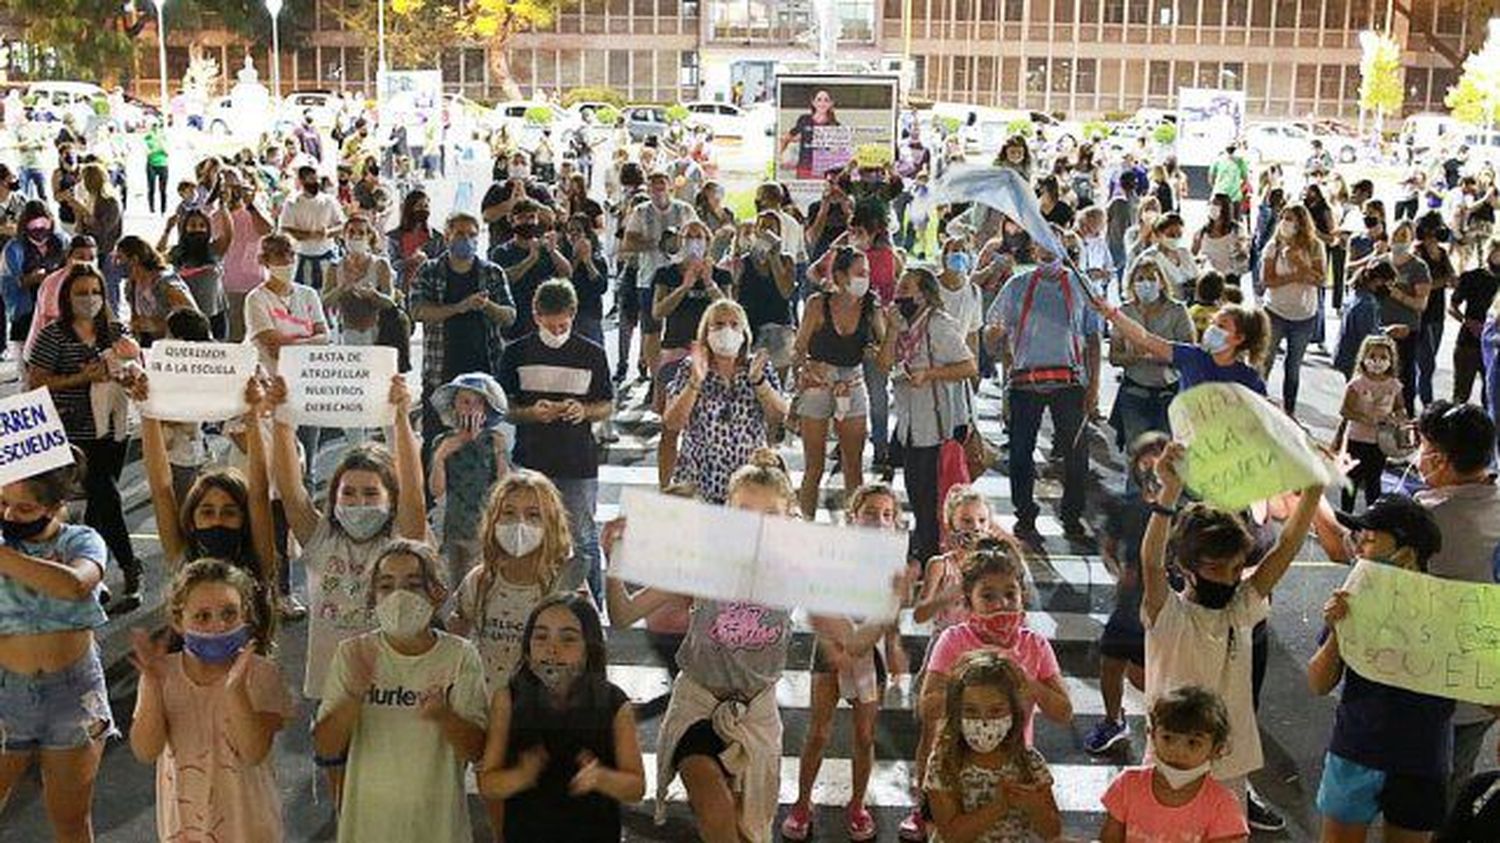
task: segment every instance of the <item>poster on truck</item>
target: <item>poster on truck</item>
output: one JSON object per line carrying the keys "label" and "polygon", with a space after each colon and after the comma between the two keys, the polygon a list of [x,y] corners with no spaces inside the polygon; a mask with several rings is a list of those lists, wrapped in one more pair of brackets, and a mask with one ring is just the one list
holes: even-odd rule
{"label": "poster on truck", "polygon": [[1180,165],[1207,167],[1229,145],[1239,138],[1244,127],[1245,95],[1243,91],[1195,88],[1180,88],[1178,92],[1178,115],[1176,145],[1177,160]]}
{"label": "poster on truck", "polygon": [[829,170],[842,168],[851,162],[891,161],[898,141],[899,76],[891,75],[791,74],[777,76],[776,180],[790,185],[794,200],[803,205],[821,195],[823,180]]}

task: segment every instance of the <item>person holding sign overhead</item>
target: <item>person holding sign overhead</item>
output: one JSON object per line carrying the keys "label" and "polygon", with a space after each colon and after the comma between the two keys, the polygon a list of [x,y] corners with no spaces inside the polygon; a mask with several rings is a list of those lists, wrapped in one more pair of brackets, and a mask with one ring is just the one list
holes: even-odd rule
{"label": "person holding sign overhead", "polygon": [[33,761],[40,758],[43,796],[56,840],[93,841],[91,815],[93,786],[106,739],[118,735],[111,713],[104,672],[93,631],[107,622],[99,601],[108,555],[104,541],[93,528],[65,523],[66,505],[76,478],[77,465],[67,465],[0,487],[0,708],[4,724],[4,741],[0,743],[0,807]]}
{"label": "person holding sign overhead", "polygon": [[28,358],[27,381],[30,388],[49,388],[70,441],[85,455],[83,485],[87,500],[86,523],[101,533],[124,574],[124,591],[111,606],[111,613],[127,613],[140,606],[141,567],[131,545],[118,485],[126,458],[128,442],[127,395],[122,385],[135,377],[126,365],[137,361],[141,351],[107,307],[103,274],[89,264],[73,268],[59,291],[60,319],[42,330]]}

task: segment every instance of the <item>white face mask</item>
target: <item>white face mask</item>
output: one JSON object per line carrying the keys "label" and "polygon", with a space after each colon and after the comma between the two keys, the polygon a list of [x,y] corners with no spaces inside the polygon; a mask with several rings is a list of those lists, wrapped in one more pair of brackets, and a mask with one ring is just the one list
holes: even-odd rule
{"label": "white face mask", "polygon": [[371,249],[369,242],[363,239],[351,239],[346,244],[347,250],[351,255],[364,256],[370,254]]}
{"label": "white face mask", "polygon": [[1135,292],[1138,299],[1142,304],[1149,304],[1154,303],[1160,298],[1160,287],[1157,281],[1141,281],[1136,284]]}
{"label": "white face mask", "polygon": [[554,349],[560,348],[567,342],[570,337],[571,331],[560,334],[555,334],[544,328],[539,328],[537,334],[542,343],[548,347]]}
{"label": "white face mask", "polygon": [[1160,244],[1164,249],[1177,250],[1181,248],[1181,237],[1163,237],[1158,239]]}
{"label": "white face mask", "polygon": [[1412,250],[1412,243],[1408,242],[1391,242],[1390,247],[1391,255],[1399,257],[1404,257],[1410,254]]}
{"label": "white face mask", "polygon": [[703,259],[707,253],[707,243],[700,239],[685,240],[684,253],[686,257],[693,259]]}
{"label": "white face mask", "polygon": [[530,169],[528,165],[522,164],[513,164],[508,167],[508,174],[511,178],[524,179],[528,178],[530,174]]}
{"label": "white face mask", "polygon": [[288,264],[284,265],[272,265],[265,268],[270,278],[282,283],[286,283],[291,281],[295,273],[296,264]]}
{"label": "white face mask", "polygon": [[408,590],[401,589],[388,594],[377,603],[374,612],[380,630],[389,636],[400,639],[410,639],[420,634],[430,623],[434,610],[432,603],[427,597]]}
{"label": "white face mask", "polygon": [[1390,367],[1390,360],[1383,358],[1371,357],[1366,360],[1364,367],[1370,374],[1379,375],[1386,373]]}
{"label": "white face mask", "polygon": [[737,327],[723,326],[708,331],[707,340],[709,345],[714,354],[723,357],[732,357],[738,354],[744,342],[744,332]]}
{"label": "white face mask", "polygon": [[1158,759],[1154,764],[1154,769],[1163,775],[1172,790],[1179,790],[1183,788],[1209,773],[1211,769],[1211,762],[1205,762],[1193,768],[1186,770],[1174,767]]}
{"label": "white face mask", "polygon": [[544,531],[540,526],[524,521],[500,523],[496,528],[496,538],[502,549],[513,557],[523,557],[535,551],[542,543]]}
{"label": "white face mask", "polygon": [[867,276],[849,276],[848,285],[849,292],[857,297],[863,297],[868,293],[870,286],[870,278]]}
{"label": "white face mask", "polygon": [[997,718],[962,718],[961,729],[965,741],[974,752],[983,754],[995,751],[1010,731],[1013,720],[1011,716]]}
{"label": "white face mask", "polygon": [[1294,237],[1298,234],[1300,226],[1297,222],[1289,220],[1282,220],[1278,226],[1278,235],[1284,239],[1290,239]]}
{"label": "white face mask", "polygon": [[1222,210],[1218,205],[1211,205],[1208,209],[1208,216],[1210,220],[1218,221],[1221,218]]}

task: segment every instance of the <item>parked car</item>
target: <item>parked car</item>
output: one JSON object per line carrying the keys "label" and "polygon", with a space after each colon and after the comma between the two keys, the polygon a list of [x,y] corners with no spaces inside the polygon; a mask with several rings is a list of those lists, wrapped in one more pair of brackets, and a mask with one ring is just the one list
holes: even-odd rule
{"label": "parked car", "polygon": [[690,125],[699,125],[705,127],[716,137],[743,138],[749,135],[749,123],[744,112],[737,106],[729,103],[709,102],[689,102],[684,105],[691,115],[688,121]]}
{"label": "parked car", "polygon": [[1256,123],[1245,127],[1244,138],[1252,161],[1257,164],[1268,164],[1273,163],[1303,165],[1312,154],[1311,135],[1305,130],[1290,123]]}
{"label": "parked car", "polygon": [[104,90],[97,84],[86,82],[62,81],[38,81],[30,84],[23,97],[32,104],[33,113],[59,121],[67,114],[73,114],[76,120],[85,121],[93,114],[92,100],[105,96]]}
{"label": "parked car", "polygon": [[1331,154],[1336,162],[1343,164],[1355,163],[1358,159],[1363,145],[1357,130],[1339,121],[1327,119],[1318,119],[1303,121],[1292,121],[1289,125],[1300,128],[1313,139],[1321,141],[1325,150]]}
{"label": "parked car", "polygon": [[1403,122],[1400,133],[1401,143],[1411,148],[1414,155],[1420,156],[1432,149],[1443,148],[1453,144],[1466,132],[1465,127],[1454,118],[1448,115],[1432,113],[1422,113],[1409,116]]}
{"label": "parked car", "polygon": [[632,105],[625,108],[622,113],[625,126],[632,142],[640,142],[651,136],[664,137],[668,134],[671,124],[667,116],[667,110],[664,106],[650,105]]}
{"label": "parked car", "polygon": [[339,106],[335,93],[327,90],[306,90],[292,92],[283,98],[280,113],[281,119],[295,125],[300,123],[305,115],[311,115],[315,126],[322,128],[331,128],[335,122]]}

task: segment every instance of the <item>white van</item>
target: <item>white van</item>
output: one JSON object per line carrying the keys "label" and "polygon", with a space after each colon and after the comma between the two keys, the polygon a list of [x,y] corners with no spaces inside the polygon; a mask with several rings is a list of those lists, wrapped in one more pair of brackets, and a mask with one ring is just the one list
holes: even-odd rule
{"label": "white van", "polygon": [[50,113],[57,119],[68,113],[74,114],[76,119],[85,120],[93,111],[92,101],[97,97],[105,97],[105,91],[98,84],[83,82],[61,81],[40,81],[29,84],[24,97],[33,103],[33,108]]}
{"label": "white van", "polygon": [[1415,154],[1421,155],[1428,150],[1445,147],[1460,139],[1467,131],[1461,123],[1449,115],[1434,113],[1422,113],[1407,117],[1403,122],[1400,134],[1400,143],[1411,147]]}

